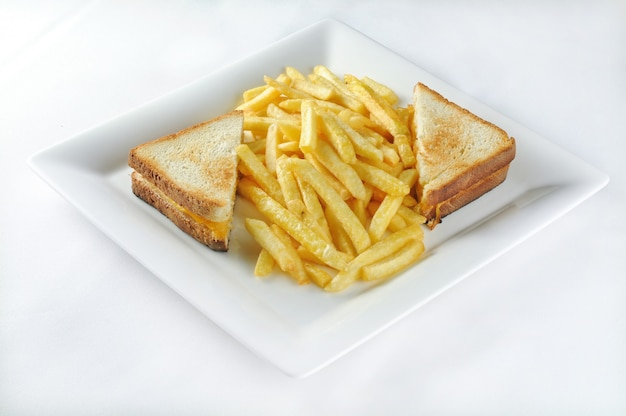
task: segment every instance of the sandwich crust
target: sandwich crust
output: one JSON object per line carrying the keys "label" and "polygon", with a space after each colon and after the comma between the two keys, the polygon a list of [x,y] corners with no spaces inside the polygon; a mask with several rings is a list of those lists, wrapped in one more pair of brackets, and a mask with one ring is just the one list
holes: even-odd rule
{"label": "sandwich crust", "polygon": [[505,167],[508,167],[515,155],[515,142],[514,138],[511,146],[500,150],[490,158],[474,165],[469,166],[464,170],[456,172],[447,182],[440,187],[433,189],[429,189],[419,188],[422,184],[418,184],[418,190],[422,196],[421,203],[427,206],[432,206],[449,199],[460,192],[466,192],[471,186]]}
{"label": "sandwich crust", "polygon": [[214,222],[194,216],[187,210],[168,197],[154,185],[135,171],[131,175],[133,193],[138,197],[155,208],[169,219],[183,231],[201,243],[206,245],[216,251],[227,251],[229,244],[229,236],[231,225],[231,221],[219,222]]}
{"label": "sandwich crust", "polygon": [[466,188],[461,190],[448,199],[432,205],[425,205],[422,213],[427,219],[426,224],[432,229],[439,223],[442,218],[448,215],[482,196],[503,182],[506,178],[508,171],[510,165],[507,164],[498,170],[485,177]]}

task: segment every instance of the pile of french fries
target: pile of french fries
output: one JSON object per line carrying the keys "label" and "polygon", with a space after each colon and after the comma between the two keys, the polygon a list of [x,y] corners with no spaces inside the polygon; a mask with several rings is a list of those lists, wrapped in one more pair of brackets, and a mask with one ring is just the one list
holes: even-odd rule
{"label": "pile of french fries", "polygon": [[275,78],[264,76],[264,84],[243,92],[243,102],[236,108],[244,111],[244,142],[237,147],[241,177],[237,192],[253,203],[267,221],[251,218],[245,218],[245,226],[261,247],[254,270],[255,276],[268,276],[276,266],[300,284],[312,282],[327,291],[339,292],[358,280],[371,281],[389,278],[416,262],[424,251],[422,224],[426,219],[416,212],[417,202],[412,191],[418,176],[412,144],[410,124],[413,107],[400,107],[395,93],[388,87],[367,77],[360,78],[350,75],[338,76],[326,67],[319,65],[306,75],[291,66]]}

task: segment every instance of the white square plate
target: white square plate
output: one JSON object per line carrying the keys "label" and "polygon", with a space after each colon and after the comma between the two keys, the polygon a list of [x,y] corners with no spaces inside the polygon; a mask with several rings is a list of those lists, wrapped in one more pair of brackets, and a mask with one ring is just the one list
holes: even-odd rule
{"label": "white square plate", "polygon": [[[184,298],[246,346],[290,375],[302,377],[315,372],[406,315],[560,216],[603,187],[609,181],[607,176],[525,128],[458,91],[358,32],[337,21],[326,20],[297,32],[244,59],[234,63],[174,92],[36,154],[28,161],[36,172],[99,228]],[[340,294],[327,294],[313,285],[297,286],[288,278],[278,276],[262,280],[252,276],[257,247],[241,226],[246,202],[238,200],[230,251],[226,254],[213,252],[180,231],[163,216],[132,194],[127,159],[129,148],[233,109],[244,90],[262,83],[263,75],[277,76],[288,64],[308,73],[316,64],[324,64],[338,74],[366,75],[393,87],[404,105],[410,102],[413,86],[418,80],[437,90],[449,99],[502,127],[517,140],[517,154],[505,182],[496,189],[448,217],[435,231],[426,231],[425,243],[427,251],[422,261],[398,277],[379,285],[356,284]]]}

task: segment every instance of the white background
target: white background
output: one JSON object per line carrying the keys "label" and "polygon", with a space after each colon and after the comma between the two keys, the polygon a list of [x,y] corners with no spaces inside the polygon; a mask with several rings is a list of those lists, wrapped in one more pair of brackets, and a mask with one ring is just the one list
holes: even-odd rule
{"label": "white background", "polygon": [[[434,415],[626,415],[626,25],[626,3],[622,1],[317,1],[36,1],[0,0],[0,173],[2,181],[0,212],[0,415],[335,415],[419,414]],[[330,366],[305,379],[292,379],[255,356],[169,289],[86,220],[29,169],[25,160],[33,153],[186,84],[326,16],[340,19],[464,92],[535,131],[607,173],[612,178],[608,186],[562,218]]]}

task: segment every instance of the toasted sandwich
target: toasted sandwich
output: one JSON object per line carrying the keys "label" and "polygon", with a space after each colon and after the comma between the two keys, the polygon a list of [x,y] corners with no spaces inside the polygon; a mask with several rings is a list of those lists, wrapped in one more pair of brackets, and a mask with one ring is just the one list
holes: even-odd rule
{"label": "toasted sandwich", "polygon": [[419,176],[417,191],[420,213],[426,217],[428,226],[432,229],[446,216],[478,198],[503,182],[507,175],[510,163],[515,157],[515,140],[502,129],[448,100],[422,83],[415,85],[413,97],[414,110],[413,127],[416,139],[415,148]]}
{"label": "toasted sandwich", "polygon": [[241,143],[243,132],[243,111],[234,111],[224,115],[143,144],[132,149],[129,154],[128,165],[134,169],[131,175],[133,193],[162,213],[182,230],[200,242],[217,251],[227,251],[229,246],[229,236],[232,223],[238,176],[237,167],[239,161],[234,148]]}

